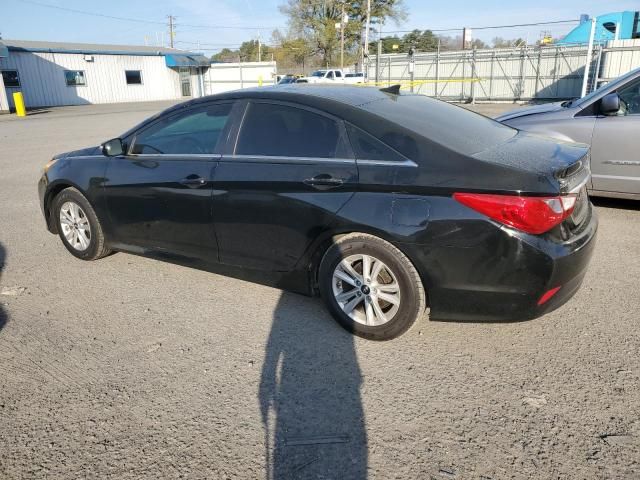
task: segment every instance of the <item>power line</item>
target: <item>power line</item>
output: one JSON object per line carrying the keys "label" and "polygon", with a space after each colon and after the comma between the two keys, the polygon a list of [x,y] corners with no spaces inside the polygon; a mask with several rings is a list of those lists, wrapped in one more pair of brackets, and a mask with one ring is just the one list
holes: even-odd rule
{"label": "power line", "polygon": [[230,29],[253,30],[262,30],[273,29],[277,29],[280,27],[260,26],[242,26],[206,25],[180,24],[183,26],[192,28],[209,29]]}
{"label": "power line", "polygon": [[549,25],[556,24],[579,23],[579,20],[575,19],[571,20],[564,20],[544,22],[531,23],[521,24],[517,24],[497,26],[473,27],[468,27],[474,30],[494,29],[505,28],[521,27],[536,26]]}
{"label": "power line", "polygon": [[[127,21],[134,22],[157,25],[166,25],[166,22],[161,21],[147,20],[143,19],[117,16],[92,12],[54,5],[43,3],[33,0],[16,0],[20,2],[47,8],[55,9],[72,13],[122,21]],[[244,26],[222,25],[204,25],[182,24],[182,26],[197,28],[220,29],[256,30],[261,30],[273,28],[277,28],[279,27],[259,26]]]}
{"label": "power line", "polygon": [[[573,20],[560,20],[556,21],[540,22],[519,24],[499,25],[492,26],[470,27],[466,27],[473,30],[499,29],[506,28],[526,27],[533,26],[540,26],[558,24],[578,23],[580,20],[575,19]],[[463,28],[436,29],[432,29],[428,28],[427,30],[434,32],[444,32],[461,31]],[[412,30],[395,30],[389,31],[387,30],[383,33],[410,33],[416,30],[421,30],[419,29],[414,29]]]}
{"label": "power line", "polygon": [[73,13],[93,16],[116,20],[127,21],[150,24],[162,25],[166,22],[130,18],[98,13],[90,12],[85,11],[81,10],[42,3],[32,0],[17,0],[20,2],[39,6],[49,8],[56,9]]}
{"label": "power line", "polygon": [[196,45],[207,46],[224,47],[235,46],[239,46],[242,44],[240,43],[228,43],[212,44],[212,43],[188,41],[179,40],[174,43],[181,44]]}

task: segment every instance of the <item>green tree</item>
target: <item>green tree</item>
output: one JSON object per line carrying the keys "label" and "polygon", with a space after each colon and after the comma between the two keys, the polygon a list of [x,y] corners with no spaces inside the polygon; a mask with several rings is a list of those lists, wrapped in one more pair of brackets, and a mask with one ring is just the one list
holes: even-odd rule
{"label": "green tree", "polygon": [[239,59],[239,50],[232,50],[228,48],[224,48],[219,52],[211,56],[211,60],[215,62],[223,62],[227,63],[232,62],[237,62]]}
{"label": "green tree", "polygon": [[287,73],[305,73],[306,68],[314,64],[314,50],[304,38],[290,38],[288,39],[282,39],[279,44],[275,49],[274,56],[279,68],[287,69]]}
{"label": "green tree", "polygon": [[526,45],[526,40],[519,37],[515,39],[505,39],[501,37],[494,37],[492,40],[492,44],[494,48],[511,48]]}
{"label": "green tree", "polygon": [[[345,27],[345,50],[347,54],[357,51],[362,40],[362,32],[366,19],[367,1],[363,0],[348,1],[344,0],[287,0],[285,4],[280,7],[281,12],[288,17],[289,29],[292,37],[305,39],[317,55],[321,56],[323,64],[333,64],[339,56],[340,46],[340,29],[335,26],[341,22],[343,9],[349,20]],[[371,0],[371,11],[370,22],[372,26],[389,20],[400,21],[406,17],[405,11],[402,4],[402,0]]]}
{"label": "green tree", "polygon": [[273,50],[268,46],[264,45],[264,43],[260,44],[258,40],[250,40],[242,43],[239,49],[239,53],[241,61],[246,62],[255,62],[261,60],[270,59],[271,54]]}
{"label": "green tree", "polygon": [[438,46],[438,38],[429,30],[421,31],[416,29],[411,32],[404,35],[403,39],[403,50],[408,51],[409,47],[413,47],[415,51],[423,51],[423,52],[436,50]]}
{"label": "green tree", "polygon": [[260,57],[259,52],[259,48],[261,49],[262,60],[270,60],[273,50],[271,47],[264,45],[259,46],[258,40],[250,40],[242,43],[239,49],[233,50],[225,48],[211,57],[212,61],[229,63],[241,61],[244,62],[254,62],[258,61]]}
{"label": "green tree", "polygon": [[479,39],[474,39],[471,43],[471,47],[477,49],[484,49],[489,48],[489,45],[487,44],[483,41]]}

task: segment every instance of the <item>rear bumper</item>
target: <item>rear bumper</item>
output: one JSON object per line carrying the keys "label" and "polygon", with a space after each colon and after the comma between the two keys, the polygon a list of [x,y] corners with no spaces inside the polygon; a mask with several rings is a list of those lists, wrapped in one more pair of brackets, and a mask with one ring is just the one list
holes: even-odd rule
{"label": "rear bumper", "polygon": [[[558,243],[539,237],[502,230],[501,234],[486,238],[478,245],[466,248],[454,247],[443,247],[436,250],[414,250],[410,256],[418,255],[417,265],[423,276],[428,292],[431,320],[501,321],[518,321],[536,318],[563,305],[576,293],[583,281],[596,243],[597,223],[595,212],[592,208],[590,221],[580,234],[567,243]],[[541,305],[537,304],[546,292],[557,287],[561,287],[550,299]]]}

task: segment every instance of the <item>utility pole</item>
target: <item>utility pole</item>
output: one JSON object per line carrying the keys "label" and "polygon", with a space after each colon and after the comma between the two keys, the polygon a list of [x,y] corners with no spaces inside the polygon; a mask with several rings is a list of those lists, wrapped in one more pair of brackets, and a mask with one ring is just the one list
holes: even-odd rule
{"label": "utility pole", "polygon": [[261,49],[261,45],[260,36],[258,36],[258,62],[261,62],[261,53],[262,55]]}
{"label": "utility pole", "polygon": [[382,51],[382,32],[383,24],[381,21],[379,31],[377,47],[376,63],[375,76],[375,80],[377,86],[380,81],[380,63]]}
{"label": "utility pole", "polygon": [[343,2],[342,6],[341,19],[340,25],[341,33],[341,70],[345,69],[344,68],[344,28],[345,24],[344,20],[345,14],[345,7]]}
{"label": "utility pole", "polygon": [[168,15],[169,25],[169,39],[170,47],[173,48],[174,46],[174,36],[175,34],[174,30],[175,26],[174,21],[175,21],[175,17],[171,15]]}
{"label": "utility pole", "polygon": [[[365,72],[364,77],[366,81],[368,78],[369,51],[369,31],[370,27],[371,5],[371,0],[367,0],[367,12],[366,16],[365,37],[365,42],[363,52],[363,71]],[[367,68],[368,69],[364,70],[364,64],[365,60],[367,63]]]}

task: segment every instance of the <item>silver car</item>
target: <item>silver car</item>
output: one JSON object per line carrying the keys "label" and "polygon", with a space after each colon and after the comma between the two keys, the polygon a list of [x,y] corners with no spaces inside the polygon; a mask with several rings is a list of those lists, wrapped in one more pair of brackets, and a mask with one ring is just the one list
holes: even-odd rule
{"label": "silver car", "polygon": [[567,141],[579,142],[591,145],[591,163],[592,179],[589,191],[591,195],[599,196],[640,199],[640,67],[601,87],[583,98],[563,102],[551,103],[518,109],[499,116],[497,120],[518,129]]}

